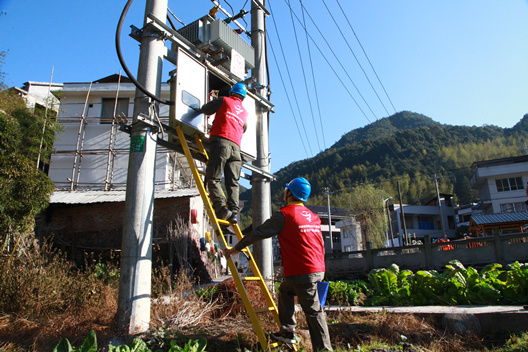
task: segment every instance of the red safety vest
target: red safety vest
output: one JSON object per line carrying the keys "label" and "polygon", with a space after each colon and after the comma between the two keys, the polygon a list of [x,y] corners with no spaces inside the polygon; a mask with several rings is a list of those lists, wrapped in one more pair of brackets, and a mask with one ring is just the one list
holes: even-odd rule
{"label": "red safety vest", "polygon": [[244,132],[244,127],[248,114],[245,108],[243,107],[242,102],[238,97],[233,96],[223,97],[223,103],[216,113],[210,133],[211,136],[219,136],[235,142],[239,147],[241,144],[242,136]]}
{"label": "red safety vest", "polygon": [[288,205],[280,209],[285,218],[285,226],[278,236],[282,261],[283,271],[285,277],[289,276],[321,272],[325,272],[324,245],[321,230],[321,221],[319,217],[303,205]]}

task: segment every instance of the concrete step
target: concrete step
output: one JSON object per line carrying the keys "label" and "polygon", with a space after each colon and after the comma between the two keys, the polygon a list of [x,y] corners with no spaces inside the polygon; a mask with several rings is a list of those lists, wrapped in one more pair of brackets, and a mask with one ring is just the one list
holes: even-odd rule
{"label": "concrete step", "polygon": [[424,306],[402,307],[387,307],[331,306],[325,307],[325,311],[330,311],[345,310],[359,313],[378,312],[385,311],[389,313],[400,314],[413,314],[426,317],[432,317],[436,322],[446,328],[452,329],[459,333],[463,333],[471,331],[477,333],[490,333],[507,330],[514,331],[528,331],[528,310],[519,305],[505,306]]}

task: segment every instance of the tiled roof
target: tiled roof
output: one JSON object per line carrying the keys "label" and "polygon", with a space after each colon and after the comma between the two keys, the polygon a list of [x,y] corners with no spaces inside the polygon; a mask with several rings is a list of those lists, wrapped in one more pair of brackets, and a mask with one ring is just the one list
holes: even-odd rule
{"label": "tiled roof", "polygon": [[[109,191],[99,190],[80,190],[76,191],[56,191],[50,196],[50,204],[85,204],[111,202],[121,202],[125,201],[126,190],[113,190]],[[155,190],[155,198],[167,198],[190,197],[199,195],[199,191],[195,188],[190,189],[164,190]]]}
{"label": "tiled roof", "polygon": [[528,221],[528,212],[514,212],[512,213],[508,213],[486,214],[473,214],[471,218],[477,225],[490,224],[507,223],[511,222]]}

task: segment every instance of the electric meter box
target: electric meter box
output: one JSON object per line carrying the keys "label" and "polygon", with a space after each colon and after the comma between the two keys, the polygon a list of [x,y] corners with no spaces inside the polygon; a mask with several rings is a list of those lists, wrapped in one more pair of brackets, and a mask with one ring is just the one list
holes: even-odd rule
{"label": "electric meter box", "polygon": [[[171,100],[175,102],[174,109],[170,109],[170,125],[180,124],[185,135],[191,136],[198,131],[208,137],[210,128],[214,119],[214,115],[208,116],[197,112],[203,105],[217,96],[227,96],[231,87],[231,83],[229,83],[220,76],[214,73],[199,61],[195,59],[182,48],[178,48],[177,53],[177,66],[175,79],[171,79]],[[241,146],[241,151],[243,155],[243,159],[247,161],[256,159],[256,101],[249,93],[243,101],[243,105],[248,113],[246,124],[247,128],[243,136]]]}

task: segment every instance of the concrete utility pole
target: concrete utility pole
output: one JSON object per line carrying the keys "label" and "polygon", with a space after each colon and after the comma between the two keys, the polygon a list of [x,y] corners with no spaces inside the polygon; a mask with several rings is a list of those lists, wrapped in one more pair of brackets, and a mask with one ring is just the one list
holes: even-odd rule
{"label": "concrete utility pole", "polygon": [[442,235],[445,236],[446,236],[445,226],[444,221],[444,219],[442,211],[442,206],[439,192],[438,183],[438,178],[436,174],[434,174],[435,187],[436,191],[437,198],[438,202],[439,213],[441,222]]}
{"label": "concrete utility pole", "polygon": [[328,217],[329,230],[330,244],[330,248],[333,254],[333,247],[332,228],[331,213],[330,200],[330,196],[332,193],[328,187],[325,187],[323,193],[327,195],[327,199]]}
{"label": "concrete utility pole", "polygon": [[[383,199],[383,207],[384,217],[386,214],[387,218],[388,225],[387,236],[387,242],[390,238],[391,240],[391,247],[394,247],[394,243],[392,235],[391,221],[389,213],[388,204],[387,206],[389,200],[393,199],[393,197],[390,197]],[[389,235],[390,233],[391,237],[389,237]],[[389,229],[391,232],[389,233]]]}
{"label": "concrete utility pole", "polygon": [[[265,14],[262,8],[255,1],[251,1],[251,44],[254,48],[255,60],[255,66],[252,70],[252,77],[256,79],[255,87],[257,87],[257,93],[264,97],[267,97],[266,58],[265,42],[266,38],[265,31]],[[252,209],[253,227],[259,226],[271,216],[271,205],[270,180],[258,174],[253,173],[251,182],[252,186]],[[257,144],[256,159],[252,164],[266,172],[270,172],[269,151],[269,112],[257,104],[256,119],[257,132],[256,141]],[[256,262],[264,279],[271,279],[273,274],[273,259],[272,238],[257,242],[253,246],[253,252]],[[262,5],[265,6],[265,2],[261,1]]]}
{"label": "concrete utility pole", "polygon": [[[139,122],[137,117],[141,113],[153,117],[153,109],[159,110],[158,104],[151,105],[151,99],[140,91],[136,89],[131,136],[125,209],[125,217],[122,241],[121,264],[121,270],[118,307],[118,323],[120,328],[131,334],[148,331],[150,320],[151,280],[152,254],[152,229],[153,221],[156,142],[157,133],[156,129],[144,123]],[[160,96],[164,41],[160,39],[160,35],[151,27],[146,25],[146,16],[150,13],[161,20],[166,18],[168,0],[147,0],[145,11],[144,29],[142,34],[139,64],[137,79],[140,84],[156,96]]]}
{"label": "concrete utility pole", "polygon": [[403,236],[404,240],[404,244],[407,245],[409,244],[408,240],[406,224],[404,210],[402,199],[401,190],[399,180],[397,183],[399,197],[399,201],[401,214],[401,220],[403,224],[403,228],[404,232]]}

